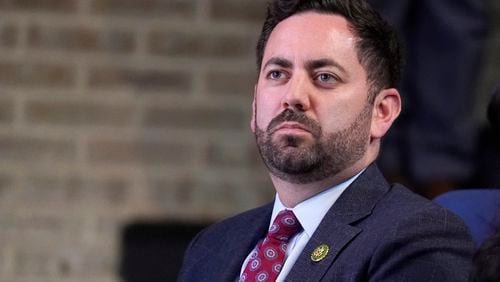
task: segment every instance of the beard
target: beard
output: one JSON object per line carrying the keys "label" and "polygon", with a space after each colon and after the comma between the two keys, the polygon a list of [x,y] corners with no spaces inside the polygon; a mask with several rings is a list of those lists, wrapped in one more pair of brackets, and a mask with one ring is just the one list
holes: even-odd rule
{"label": "beard", "polygon": [[[255,123],[255,137],[260,154],[269,171],[278,178],[292,183],[303,184],[319,181],[335,175],[349,167],[364,156],[367,149],[372,109],[370,103],[366,103],[365,107],[352,123],[345,129],[331,133],[324,133],[318,122],[310,118],[305,113],[286,109],[272,120],[265,131],[260,128]],[[285,121],[290,121],[299,123],[306,127],[312,136],[312,142],[302,136],[289,134],[275,135],[275,128]]]}

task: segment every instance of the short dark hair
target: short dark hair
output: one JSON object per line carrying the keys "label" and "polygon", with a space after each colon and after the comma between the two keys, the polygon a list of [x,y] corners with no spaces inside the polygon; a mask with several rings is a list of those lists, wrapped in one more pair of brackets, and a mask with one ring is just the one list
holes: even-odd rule
{"label": "short dark hair", "polygon": [[[345,17],[349,23],[351,30],[359,39],[356,44],[358,60],[365,70],[367,74],[367,78],[370,85],[370,94],[378,93],[381,89],[395,87],[399,80],[402,67],[401,46],[396,34],[392,27],[364,0],[274,0],[268,4],[267,14],[257,45],[257,64],[259,72],[262,65],[262,61],[265,48],[270,35],[274,29],[280,22],[293,15],[309,11],[327,14],[336,14]],[[375,95],[369,95],[370,100],[373,101]]]}

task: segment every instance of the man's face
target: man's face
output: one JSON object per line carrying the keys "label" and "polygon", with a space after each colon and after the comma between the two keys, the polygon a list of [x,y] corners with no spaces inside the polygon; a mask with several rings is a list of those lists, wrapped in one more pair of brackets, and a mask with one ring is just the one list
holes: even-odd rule
{"label": "man's face", "polygon": [[252,126],[263,159],[272,174],[284,180],[295,183],[308,183],[321,180],[337,174],[352,165],[364,156],[370,140],[370,128],[372,107],[367,98],[369,87],[366,78],[366,73],[358,59],[355,46],[356,38],[349,29],[347,21],[341,16],[306,12],[286,19],[276,26],[267,43],[255,92]]}

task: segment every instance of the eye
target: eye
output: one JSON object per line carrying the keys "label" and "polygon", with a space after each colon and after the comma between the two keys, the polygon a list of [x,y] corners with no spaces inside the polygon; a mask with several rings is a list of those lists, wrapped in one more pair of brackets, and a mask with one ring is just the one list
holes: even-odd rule
{"label": "eye", "polygon": [[322,73],[317,73],[314,77],[314,82],[318,87],[327,88],[333,88],[337,86],[340,82],[343,82],[341,80],[336,74],[328,72],[320,72]]}
{"label": "eye", "polygon": [[285,76],[285,75],[282,71],[278,71],[274,70],[268,73],[267,77],[272,80],[279,80],[284,78]]}
{"label": "eye", "polygon": [[319,82],[324,83],[334,83],[338,81],[337,77],[334,76],[334,75],[327,73],[320,73],[316,78]]}

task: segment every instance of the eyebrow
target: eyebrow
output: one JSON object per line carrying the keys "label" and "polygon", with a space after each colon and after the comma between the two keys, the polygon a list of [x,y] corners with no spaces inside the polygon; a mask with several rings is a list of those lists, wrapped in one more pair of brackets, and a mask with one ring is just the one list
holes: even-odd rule
{"label": "eyebrow", "polygon": [[321,58],[323,59],[311,60],[307,61],[305,65],[306,69],[311,72],[312,71],[319,68],[326,67],[334,67],[338,69],[343,73],[347,73],[344,67],[342,67],[339,63],[332,59],[326,58]]}
{"label": "eyebrow", "polygon": [[268,60],[265,64],[263,69],[264,69],[270,65],[276,65],[285,68],[289,68],[293,67],[293,63],[289,60],[281,57],[272,57],[272,58]]}
{"label": "eyebrow", "polygon": [[[310,60],[305,63],[305,68],[310,72],[316,69],[324,67],[334,67],[338,69],[343,73],[347,73],[347,72],[344,67],[342,67],[339,63],[332,59],[326,58],[320,58],[322,59]],[[272,57],[266,63],[265,62],[264,69],[270,65],[276,65],[285,68],[291,68],[293,67],[293,63],[289,60],[282,57]]]}

